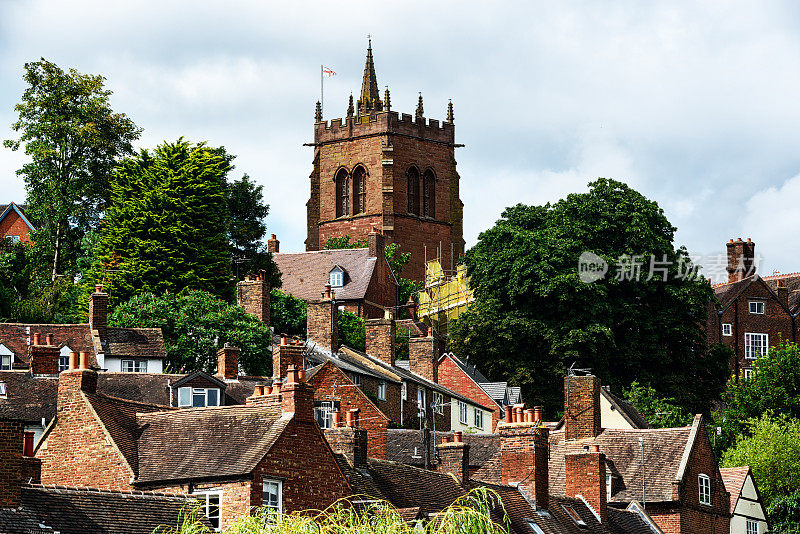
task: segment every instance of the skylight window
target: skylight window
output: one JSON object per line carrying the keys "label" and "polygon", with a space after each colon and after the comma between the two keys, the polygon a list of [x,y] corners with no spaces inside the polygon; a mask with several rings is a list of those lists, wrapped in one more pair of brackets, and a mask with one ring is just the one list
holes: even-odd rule
{"label": "skylight window", "polygon": [[561,505],[564,510],[577,525],[582,528],[586,528],[587,525],[577,512],[576,512],[572,506],[565,505]]}

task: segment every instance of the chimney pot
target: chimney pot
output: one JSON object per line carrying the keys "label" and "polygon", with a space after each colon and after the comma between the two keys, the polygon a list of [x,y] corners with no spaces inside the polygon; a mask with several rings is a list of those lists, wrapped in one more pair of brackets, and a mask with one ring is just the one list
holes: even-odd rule
{"label": "chimney pot", "polygon": [[298,383],[298,373],[297,369],[293,364],[288,367],[287,373],[286,384]]}
{"label": "chimney pot", "polygon": [[71,370],[75,370],[79,368],[79,353],[77,352],[70,352],[69,359],[69,369]]}
{"label": "chimney pot", "polygon": [[442,443],[450,443],[450,437],[448,436],[443,436],[442,439]]}
{"label": "chimney pot", "polygon": [[46,336],[46,345],[51,346],[53,345],[53,334],[51,333],[47,333]]}
{"label": "chimney pot", "polygon": [[506,406],[504,410],[504,422],[507,423],[512,423],[513,419],[513,407],[511,406]]}
{"label": "chimney pot", "polygon": [[591,445],[591,452],[596,453],[600,452],[599,451],[599,446],[597,445]]}
{"label": "chimney pot", "polygon": [[33,345],[36,346],[40,345],[41,334],[37,332],[33,334]]}
{"label": "chimney pot", "polygon": [[335,428],[340,426],[341,420],[340,422],[341,416],[340,412],[336,411],[332,413],[332,426]]}
{"label": "chimney pot", "polygon": [[354,408],[349,411],[352,415],[352,426],[357,427],[359,426],[359,414],[360,410],[358,408]]}
{"label": "chimney pot", "polygon": [[463,441],[463,436],[462,431],[455,431],[454,436],[454,442],[457,443],[462,443]]}
{"label": "chimney pot", "polygon": [[264,386],[262,385],[255,385],[254,388],[253,396],[260,396],[264,394]]}
{"label": "chimney pot", "polygon": [[96,284],[95,287],[95,293],[102,293],[103,286],[101,285],[103,284]]}
{"label": "chimney pot", "polygon": [[525,422],[534,422],[534,410],[532,409],[529,409],[525,410]]}
{"label": "chimney pot", "polygon": [[283,346],[289,345],[288,344],[288,338],[287,334],[281,334],[281,340],[280,344]]}
{"label": "chimney pot", "polygon": [[543,407],[541,406],[535,406],[534,409],[534,422],[539,423],[541,423],[543,419]]}
{"label": "chimney pot", "polygon": [[349,427],[353,427],[353,415],[352,411],[347,411],[345,415],[346,417],[346,426]]}
{"label": "chimney pot", "polygon": [[81,370],[85,370],[89,369],[89,353],[87,352],[80,352],[79,355],[79,367]]}
{"label": "chimney pot", "polygon": [[278,378],[273,381],[272,392],[274,394],[279,394],[281,393],[281,389],[282,383],[281,385],[281,380]]}

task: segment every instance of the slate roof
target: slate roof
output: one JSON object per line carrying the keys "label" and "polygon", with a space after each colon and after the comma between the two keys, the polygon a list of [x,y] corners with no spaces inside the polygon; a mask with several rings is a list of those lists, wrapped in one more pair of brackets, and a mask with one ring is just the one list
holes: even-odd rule
{"label": "slate roof", "polygon": [[369,255],[369,248],[359,248],[357,249],[343,249],[325,250],[296,253],[283,253],[273,254],[273,260],[282,274],[282,291],[304,300],[319,299],[322,291],[328,280],[328,273],[337,265],[346,271],[343,287],[334,289],[337,300],[355,300],[364,299],[378,259]]}
{"label": "slate roof", "polygon": [[743,487],[750,469],[749,466],[741,466],[743,467],[723,468],[719,469],[726,489],[730,494],[730,513],[734,512]]}
{"label": "slate roof", "polygon": [[762,277],[762,278],[773,291],[776,291],[778,279],[784,281],[788,292],[788,304],[790,309],[795,313],[800,312],[800,273],[788,273]]}
{"label": "slate roof", "polygon": [[[93,489],[52,486],[31,485],[22,487],[22,511],[38,524],[48,525],[48,529],[23,530],[19,532],[59,532],[63,534],[150,534],[158,527],[164,525],[175,526],[184,509],[191,500],[186,496],[138,492],[119,492]],[[0,512],[0,532],[15,532],[2,529],[3,525],[2,512]]]}
{"label": "slate roof", "polygon": [[164,358],[166,353],[161,328],[107,328],[107,340],[104,346],[106,357],[113,357],[126,356],[142,358]]}
{"label": "slate roof", "polygon": [[0,382],[5,382],[6,388],[6,398],[0,398],[0,418],[23,420],[28,423],[40,423],[43,417],[49,422],[55,415],[56,407],[58,382],[56,378],[32,377],[28,371],[0,371]]}
{"label": "slate roof", "polygon": [[[387,459],[396,462],[419,467],[424,467],[424,456],[423,431],[411,429],[388,429],[387,440]],[[479,468],[498,452],[500,444],[500,437],[495,434],[463,434],[463,441],[470,445],[470,452],[469,467],[474,468]],[[437,445],[441,443],[444,436],[452,436],[453,432],[436,432],[435,441]],[[433,438],[430,444],[429,458],[433,458]],[[435,433],[431,432],[431,437]]]}
{"label": "slate roof", "polygon": [[259,406],[223,406],[223,407],[189,409],[168,412],[137,414],[136,419],[138,429],[141,434],[138,440],[139,466],[136,484],[170,480],[200,479],[242,475],[252,472],[256,465],[269,451],[292,419],[292,414],[282,414],[273,407]]}
{"label": "slate roof", "polygon": [[644,512],[638,509],[633,510],[629,509],[619,509],[609,506],[608,509],[608,522],[610,530],[615,534],[662,534],[658,527],[652,526],[645,515]]}
{"label": "slate roof", "polygon": [[53,534],[54,530],[46,525],[42,524],[30,510],[20,508],[18,509],[0,509],[0,533],[7,534]]}

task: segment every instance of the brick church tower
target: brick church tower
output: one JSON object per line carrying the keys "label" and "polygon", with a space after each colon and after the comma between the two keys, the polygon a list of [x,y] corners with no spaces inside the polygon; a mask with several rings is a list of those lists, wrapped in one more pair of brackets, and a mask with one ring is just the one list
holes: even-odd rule
{"label": "brick church tower", "polygon": [[449,269],[464,252],[463,227],[463,206],[459,192],[459,181],[454,154],[455,144],[452,102],[448,106],[445,122],[425,118],[421,94],[414,117],[391,110],[389,90],[380,98],[370,42],[368,49],[360,97],[354,107],[351,95],[346,118],[323,121],[319,101],[316,113],[313,170],[310,176],[310,198],[307,204],[307,230],[306,251],[320,250],[330,238],[350,234],[351,241],[366,238],[373,226],[384,233],[386,243],[399,243],[403,252],[411,252],[411,258],[402,273],[405,278],[423,280],[425,259],[441,258],[442,267]]}

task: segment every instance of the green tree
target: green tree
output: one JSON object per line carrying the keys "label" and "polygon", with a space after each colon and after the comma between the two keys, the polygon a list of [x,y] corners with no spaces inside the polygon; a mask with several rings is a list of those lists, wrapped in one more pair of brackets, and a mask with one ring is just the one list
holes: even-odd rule
{"label": "green tree", "polygon": [[17,303],[27,295],[30,276],[30,266],[26,246],[20,242],[14,243],[9,239],[0,239],[0,320],[5,321],[14,320],[15,315],[13,311]]}
{"label": "green tree", "polygon": [[28,86],[15,110],[19,115],[12,128],[20,137],[3,141],[5,146],[17,151],[22,146],[31,160],[16,172],[26,181],[28,213],[40,227],[32,236],[39,256],[49,258],[51,282],[63,271],[66,261],[71,258],[84,232],[96,223],[109,201],[109,178],[120,157],[132,153],[132,142],[139,137],[141,131],[125,114],[113,113],[109,101],[111,91],[104,88],[104,76],[86,75],[72,69],[67,72],[43,58],[37,62],[25,63],[24,79]]}
{"label": "green tree", "polygon": [[623,392],[625,399],[633,403],[636,408],[647,420],[652,428],[666,428],[691,425],[693,418],[692,414],[687,413],[678,405],[673,397],[660,397],[654,388],[642,385],[635,381]]}
{"label": "green tree", "polygon": [[748,434],[740,435],[733,447],[724,452],[721,463],[723,467],[750,466],[762,497],[768,505],[781,496],[790,496],[800,488],[800,420],[789,418],[786,414],[775,415],[770,411],[757,418],[748,420]]}
{"label": "green tree", "polygon": [[270,375],[272,370],[271,339],[269,328],[255,317],[207,292],[195,290],[185,290],[179,294],[169,293],[158,295],[147,292],[137,295],[114,309],[109,316],[109,325],[119,327],[162,328],[166,350],[166,368],[173,372],[186,372],[201,370],[212,373],[216,372],[217,361],[216,352],[227,343],[241,349],[239,361],[245,373],[251,375]]}
{"label": "green tree", "polygon": [[[703,327],[713,292],[707,281],[678,275],[693,269],[686,250],[673,245],[675,231],[658,205],[622,183],[604,178],[591,183],[589,193],[573,194],[553,204],[538,206],[519,205],[506,209],[493,228],[481,233],[478,242],[464,257],[477,301],[450,326],[451,348],[480,366],[490,378],[514,381],[524,387],[525,397],[542,403],[554,413],[562,404],[562,390],[554,388],[570,365],[591,369],[606,383],[618,390],[636,380],[652,385],[660,395],[675,394],[678,405],[691,412],[707,411],[711,400],[719,397],[725,384],[729,364],[719,352],[707,350]],[[591,252],[612,267],[606,277],[592,283],[582,282],[577,265],[583,252]],[[631,266],[642,261],[644,276],[616,276],[627,272],[613,267],[627,257]],[[651,258],[667,268],[666,275],[658,272],[649,280],[647,270]]]}
{"label": "green tree", "polygon": [[274,329],[275,334],[286,334],[292,336],[300,336],[305,337],[307,321],[306,304],[304,300],[296,298],[289,294],[284,293],[277,289],[272,289],[270,303],[270,322]]}
{"label": "green tree", "polygon": [[237,278],[241,278],[249,272],[264,270],[271,287],[279,287],[281,283],[280,274],[264,244],[263,239],[266,233],[266,225],[265,220],[269,212],[269,207],[263,200],[263,185],[257,185],[246,173],[242,178],[229,183],[227,189],[227,199],[229,215],[229,234]]}
{"label": "green tree", "polygon": [[340,344],[345,345],[353,349],[364,352],[366,349],[365,329],[363,319],[353,313],[346,311],[340,311],[338,315],[338,322],[339,340]]}
{"label": "green tree", "polygon": [[362,239],[351,242],[351,238],[349,234],[345,234],[344,236],[328,238],[328,240],[322,248],[325,250],[336,249],[345,249],[366,248],[368,247],[368,243],[366,239]]}
{"label": "green tree", "polygon": [[746,422],[769,411],[786,415],[795,419],[800,419],[800,347],[794,343],[784,343],[770,349],[766,355],[761,356],[753,363],[754,371],[748,380],[732,378],[729,382],[723,397],[724,409],[715,414],[716,424],[722,428],[722,434],[718,440],[718,450],[724,450],[732,445],[737,436],[748,433],[750,428]]}
{"label": "green tree", "polygon": [[767,507],[767,512],[769,519],[771,528],[770,532],[778,534],[800,534],[800,489],[789,495],[782,495],[775,498],[771,501]]}
{"label": "green tree", "polygon": [[175,293],[185,288],[205,290],[219,296],[229,296],[232,290],[228,233],[227,176],[233,158],[221,148],[211,148],[202,143],[194,145],[181,139],[173,143],[163,143],[152,152],[144,149],[133,157],[123,159],[111,182],[112,202],[104,221],[100,245],[101,261],[95,265],[94,280],[107,279],[110,283],[110,297],[119,303],[140,292]]}

